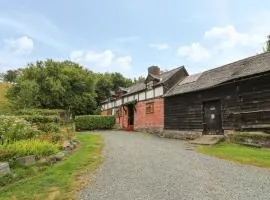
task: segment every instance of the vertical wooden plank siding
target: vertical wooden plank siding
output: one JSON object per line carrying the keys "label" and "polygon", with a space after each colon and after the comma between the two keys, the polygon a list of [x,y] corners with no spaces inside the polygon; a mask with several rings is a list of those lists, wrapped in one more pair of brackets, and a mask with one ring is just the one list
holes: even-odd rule
{"label": "vertical wooden plank siding", "polygon": [[168,97],[165,98],[165,108],[164,113],[165,129],[170,130],[203,130],[203,110],[202,108],[203,102],[213,100],[220,100],[221,102],[222,126],[224,130],[229,129],[236,129],[260,127],[263,125],[270,128],[270,74],[261,74],[263,75],[250,77],[242,80],[234,81],[230,83],[227,83],[211,89],[184,94]]}

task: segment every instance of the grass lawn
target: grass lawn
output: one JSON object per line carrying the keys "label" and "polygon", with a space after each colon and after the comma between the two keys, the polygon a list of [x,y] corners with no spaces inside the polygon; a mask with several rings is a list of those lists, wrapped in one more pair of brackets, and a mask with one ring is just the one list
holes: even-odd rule
{"label": "grass lawn", "polygon": [[244,164],[254,165],[257,166],[261,167],[270,168],[270,151],[269,149],[259,148],[248,147],[240,145],[223,142],[213,146],[199,146],[197,150],[198,152],[225,159],[238,162]]}
{"label": "grass lawn", "polygon": [[72,154],[63,161],[51,167],[42,173],[38,175],[25,180],[23,180],[1,188],[0,191],[0,200],[11,199],[19,199],[17,200],[26,199],[44,199],[48,200],[55,199],[74,199],[76,190],[81,186],[80,178],[79,177],[85,173],[88,172],[94,171],[102,161],[102,154],[103,140],[101,136],[97,135],[93,135],[82,133],[78,133],[77,137],[81,142],[80,147]]}

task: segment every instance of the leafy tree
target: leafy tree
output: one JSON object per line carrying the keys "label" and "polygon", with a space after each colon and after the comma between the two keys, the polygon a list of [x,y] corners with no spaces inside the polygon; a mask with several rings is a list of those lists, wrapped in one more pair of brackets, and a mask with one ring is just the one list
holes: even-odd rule
{"label": "leafy tree", "polygon": [[46,60],[44,61],[38,61],[34,64],[30,64],[23,70],[21,75],[17,78],[16,82],[8,91],[7,97],[16,105],[20,107],[33,107],[38,108],[61,109],[69,110],[72,114],[90,114],[94,113],[96,106],[94,86],[95,81],[93,73],[77,64],[69,61],[64,61],[62,62],[50,60]]}
{"label": "leafy tree", "polygon": [[113,88],[113,82],[112,84],[111,78],[109,74],[105,74],[105,75],[100,76],[96,83],[96,88],[95,90],[97,95],[96,100],[97,104],[100,105],[101,105],[101,102],[108,98],[110,96],[112,88]]}
{"label": "leafy tree", "polygon": [[20,72],[20,70],[8,70],[4,75],[4,81],[9,82],[15,82],[15,81],[18,76]]}
{"label": "leafy tree", "polygon": [[105,100],[111,96],[111,92],[114,92],[118,90],[120,86],[121,87],[129,87],[133,83],[131,79],[126,78],[121,74],[117,72],[113,73],[98,74],[97,77],[97,78],[95,90],[97,94],[96,101],[99,107],[101,104],[101,102]]}
{"label": "leafy tree", "polygon": [[137,77],[139,78],[134,78],[134,82],[133,80],[134,83],[141,82],[145,81],[145,77],[141,76]]}
{"label": "leafy tree", "polygon": [[119,87],[127,87],[131,86],[133,82],[131,81],[133,80],[125,78],[122,74],[121,74],[117,72],[113,73],[111,73],[111,80],[113,85],[112,90],[114,91],[118,90]]}
{"label": "leafy tree", "polygon": [[270,35],[268,35],[267,38],[266,45],[263,49],[264,52],[270,52]]}
{"label": "leafy tree", "polygon": [[93,114],[97,113],[102,101],[106,99],[111,95],[111,91],[116,91],[120,87],[128,87],[133,83],[131,79],[127,79],[120,73],[107,73],[103,74],[99,73],[96,74],[82,67],[78,64],[70,61],[56,61],[50,59],[43,61],[38,61],[35,63],[29,64],[25,69],[11,70],[6,74],[11,75],[16,73],[16,77],[8,79],[16,82],[8,91],[7,97],[15,105],[21,108],[31,107],[34,108],[64,109],[73,114]]}

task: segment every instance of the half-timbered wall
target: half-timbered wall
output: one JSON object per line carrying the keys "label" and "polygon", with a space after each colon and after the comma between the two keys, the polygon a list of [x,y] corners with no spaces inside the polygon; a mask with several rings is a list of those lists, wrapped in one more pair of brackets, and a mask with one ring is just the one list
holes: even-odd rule
{"label": "half-timbered wall", "polygon": [[120,99],[103,104],[101,108],[102,108],[103,111],[109,109],[121,106],[121,105],[126,103],[129,102],[136,100],[138,101],[142,101],[151,99],[162,96],[163,94],[163,88],[162,86],[152,89],[148,90],[138,93],[133,94],[128,96],[123,97]]}

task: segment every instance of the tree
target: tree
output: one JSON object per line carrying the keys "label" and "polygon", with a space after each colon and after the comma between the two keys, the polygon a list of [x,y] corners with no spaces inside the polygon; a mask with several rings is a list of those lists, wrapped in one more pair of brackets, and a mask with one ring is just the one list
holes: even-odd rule
{"label": "tree", "polygon": [[9,82],[15,82],[15,81],[18,76],[20,71],[18,70],[8,70],[4,75],[4,81]]}
{"label": "tree", "polygon": [[117,72],[113,73],[111,73],[97,74],[97,78],[95,90],[97,94],[96,99],[97,105],[100,106],[102,101],[103,101],[110,97],[112,92],[118,91],[119,87],[128,87],[132,85],[133,83],[131,79],[126,78],[121,74]]}
{"label": "tree", "polygon": [[108,98],[113,87],[113,83],[112,83],[110,75],[109,74],[105,75],[107,74],[104,75],[99,77],[99,79],[97,81],[95,90],[97,95],[96,100],[97,104],[100,105],[101,105],[102,101],[103,101]]}
{"label": "tree", "polygon": [[20,107],[49,108],[47,109],[64,109],[69,111],[73,114],[93,114],[96,109],[96,103],[95,99],[96,95],[94,89],[95,80],[92,72],[86,69],[82,68],[79,64],[68,61],[58,62],[60,61],[46,60],[44,61],[38,61],[33,64],[29,64],[22,72],[20,76],[16,79],[16,83],[8,91],[7,97],[16,105]]}
{"label": "tree", "polygon": [[134,83],[141,82],[145,81],[145,77],[141,76],[137,77],[139,78],[134,78],[134,82],[133,80]]}
{"label": "tree", "polygon": [[268,35],[267,38],[266,45],[263,49],[264,52],[270,52],[270,35]]}
{"label": "tree", "polygon": [[128,87],[132,85],[132,83],[133,83],[131,79],[126,78],[121,74],[117,72],[113,73],[111,73],[111,79],[113,86],[112,90],[115,91],[119,89],[119,87]]}

